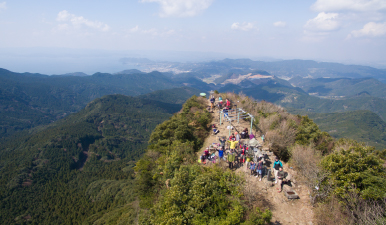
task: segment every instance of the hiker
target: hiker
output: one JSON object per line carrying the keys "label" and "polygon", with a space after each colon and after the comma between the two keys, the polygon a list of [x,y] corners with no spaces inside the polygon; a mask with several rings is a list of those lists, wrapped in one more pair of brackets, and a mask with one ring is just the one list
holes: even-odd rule
{"label": "hiker", "polygon": [[206,148],[204,152],[204,153],[206,160],[209,156],[209,148]]}
{"label": "hiker", "polygon": [[246,152],[246,145],[242,145],[244,146],[240,146],[241,150],[240,155],[240,163],[242,167],[244,162],[245,164]]}
{"label": "hiker", "polygon": [[212,95],[210,100],[211,106],[211,112],[213,112],[214,105],[215,103],[215,99],[213,95]]}
{"label": "hiker", "polygon": [[219,149],[217,149],[219,157],[219,161],[223,160],[224,158],[224,148],[223,147]]}
{"label": "hiker", "polygon": [[227,98],[226,100],[226,107],[230,109],[231,107],[231,103]]}
{"label": "hiker", "polygon": [[235,135],[236,141],[240,141],[240,136],[237,131],[236,133],[235,131]]}
{"label": "hiker", "polygon": [[279,191],[278,190],[279,194],[282,190],[282,186],[283,180],[285,176],[285,172],[284,172],[282,167],[280,167],[278,172],[277,177],[279,180],[278,185],[279,183],[279,187],[277,188]]}
{"label": "hiker", "polygon": [[242,131],[241,135],[241,139],[247,139],[248,135],[249,137],[248,130],[247,128],[246,128]]}
{"label": "hiker", "polygon": [[258,160],[262,160],[262,162],[264,157],[261,153],[260,155],[259,153]]}
{"label": "hiker", "polygon": [[220,95],[218,99],[219,103],[221,103],[222,105],[223,101],[221,96]]}
{"label": "hiker", "polygon": [[264,133],[261,137],[262,141],[263,143],[265,138],[265,137]]}
{"label": "hiker", "polygon": [[222,150],[225,150],[225,145],[226,141],[225,137],[221,137],[223,138],[219,138],[220,144]]}
{"label": "hiker", "polygon": [[214,136],[215,135],[219,133],[219,131],[216,126],[215,124],[212,125],[213,131]]}
{"label": "hiker", "polygon": [[228,117],[228,107],[226,107],[223,109],[224,117],[225,119],[227,115]]}
{"label": "hiker", "polygon": [[215,162],[216,156],[214,152],[213,154],[209,155],[208,158],[208,162],[216,163]]}
{"label": "hiker", "polygon": [[239,142],[237,141],[226,141],[230,143],[230,147],[231,151],[234,150],[235,150],[236,146],[236,144]]}
{"label": "hiker", "polygon": [[222,103],[223,102],[219,102],[217,106],[219,109],[220,110],[221,110],[223,106]]}
{"label": "hiker", "polygon": [[201,163],[205,164],[205,159],[206,161],[205,154],[202,154],[200,158],[201,159]]}
{"label": "hiker", "polygon": [[230,137],[229,135],[229,141],[236,141],[236,138],[233,132]]}
{"label": "hiker", "polygon": [[231,149],[230,153],[228,155],[227,161],[229,164],[229,169],[233,169],[235,157],[235,155],[232,149]]}
{"label": "hiker", "polygon": [[252,132],[249,136],[250,139],[256,138],[255,137]]}
{"label": "hiker", "polygon": [[250,172],[250,176],[253,176],[255,171],[255,163],[252,161],[250,164],[250,168],[249,166]]}
{"label": "hiker", "polygon": [[262,179],[263,173],[262,174],[263,167],[263,163],[262,159],[259,159],[256,166],[256,171],[257,173],[256,178],[260,177],[259,181],[263,180]]}
{"label": "hiker", "polygon": [[278,183],[278,173],[280,168],[283,167],[282,163],[277,156],[275,159],[275,162],[273,164],[275,179],[275,183]]}

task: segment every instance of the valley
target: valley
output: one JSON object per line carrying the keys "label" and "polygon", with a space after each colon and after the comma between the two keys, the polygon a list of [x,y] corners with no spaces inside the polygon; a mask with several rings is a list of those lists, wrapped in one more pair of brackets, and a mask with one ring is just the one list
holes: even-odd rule
{"label": "valley", "polygon": [[[162,186],[168,180],[183,179],[177,170],[200,171],[195,163],[196,153],[202,148],[209,133],[208,126],[214,118],[206,111],[207,102],[191,96],[216,90],[239,106],[245,107],[259,119],[254,122],[254,129],[260,135],[265,134],[272,152],[288,163],[291,157],[288,151],[296,146],[315,143],[315,150],[326,156],[331,153],[331,148],[341,141],[351,139],[375,147],[379,153],[386,148],[386,101],[383,97],[384,84],[372,78],[307,78],[296,76],[289,79],[261,69],[224,67],[224,60],[193,72],[175,73],[154,71],[147,73],[136,70],[127,70],[113,74],[47,76],[39,74],[21,74],[1,69],[0,125],[1,129],[0,170],[1,222],[9,224],[20,223],[90,224],[119,223],[157,223],[161,220],[175,221],[158,207],[169,202],[157,201],[160,192],[167,198],[172,194]],[[236,208],[225,209],[243,216],[237,220],[246,222],[256,206],[262,207],[263,213],[273,212],[273,220],[291,222],[276,214],[284,212],[281,208],[268,208],[258,200],[245,206],[242,199],[234,194],[232,201],[224,197],[221,201],[236,204]],[[215,180],[233,174],[214,167],[199,175],[205,177],[212,173],[217,174]],[[225,208],[220,210],[216,221],[226,221],[227,217],[221,216]],[[241,183],[236,187],[228,187],[227,192],[244,189]],[[307,195],[302,195],[302,207],[307,204]],[[177,188],[193,190],[198,187],[194,186]],[[286,138],[280,135],[286,132],[292,133]],[[279,199],[274,196],[265,201],[273,201]],[[200,177],[189,177],[199,183]],[[238,177],[233,177],[233,182],[241,182]],[[309,189],[296,189],[300,194]],[[229,64],[244,62],[227,60]],[[315,219],[318,214],[310,211],[309,215],[314,215]]]}

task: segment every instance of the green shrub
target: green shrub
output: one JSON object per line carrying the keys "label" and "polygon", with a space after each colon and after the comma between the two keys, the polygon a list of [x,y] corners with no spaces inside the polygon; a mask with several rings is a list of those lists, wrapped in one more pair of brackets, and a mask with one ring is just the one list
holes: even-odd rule
{"label": "green shrub", "polygon": [[377,156],[374,147],[370,147],[357,144],[356,145],[347,147],[346,149],[342,148],[334,150],[335,152],[325,157],[322,161],[322,166],[331,173],[330,179],[334,187],[334,192],[341,197],[345,197],[345,194],[348,189],[353,189],[362,195],[366,199],[380,199],[386,197],[386,172],[383,165],[384,161]]}
{"label": "green shrub", "polygon": [[316,124],[307,116],[298,116],[301,120],[299,125],[297,128],[297,132],[295,140],[296,145],[297,144],[304,145],[308,145],[312,143],[315,144],[316,149],[320,151],[324,154],[326,154],[330,152],[333,146],[333,140],[330,135],[326,132],[322,132]]}
{"label": "green shrub", "polygon": [[209,168],[204,168],[198,165],[189,165],[185,166],[181,166],[171,181],[171,187],[166,192],[155,206],[150,217],[151,224],[239,224],[242,220],[244,209],[237,197],[241,197],[240,188],[241,179],[230,171],[226,172],[217,167]]}
{"label": "green shrub", "polygon": [[267,209],[263,212],[258,208],[256,208],[256,211],[250,214],[249,217],[250,217],[247,221],[242,224],[245,225],[263,225],[270,224],[272,217],[272,213],[271,211]]}

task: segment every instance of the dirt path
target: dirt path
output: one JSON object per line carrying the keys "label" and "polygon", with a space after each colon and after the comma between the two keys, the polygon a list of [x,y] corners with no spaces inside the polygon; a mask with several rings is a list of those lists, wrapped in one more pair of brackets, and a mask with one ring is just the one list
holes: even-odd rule
{"label": "dirt path", "polygon": [[[274,182],[268,182],[266,175],[261,182],[257,177],[250,176],[250,171],[247,169],[246,162],[243,167],[235,169],[235,172],[245,177],[246,179],[246,188],[255,193],[259,202],[264,204],[262,205],[269,208],[273,212],[272,224],[293,224],[304,225],[313,224],[313,214],[312,207],[309,202],[308,191],[301,183],[294,184],[292,188],[294,189],[299,196],[300,199],[290,200],[285,197],[283,192],[278,193],[277,186]],[[230,122],[226,122],[219,126],[219,113],[217,109],[213,114],[213,123],[217,126],[221,133],[214,135],[210,134],[206,139],[203,147],[198,154],[198,158],[206,148],[214,143],[219,143],[218,138],[224,136],[229,137],[229,131],[227,128]],[[250,122],[242,120],[240,120],[240,123],[232,122],[236,129],[236,130],[240,131],[246,128],[250,128]],[[296,172],[289,168],[287,164],[283,162],[284,171],[288,172],[296,178]],[[266,164],[270,168],[272,164],[274,155],[272,155],[266,160]],[[261,141],[261,137],[256,137],[257,141]],[[225,162],[220,163],[225,166]],[[216,163],[220,162],[217,158]],[[211,166],[210,162],[207,166]],[[262,147],[268,147],[267,145]],[[230,132],[235,132],[234,130]]]}

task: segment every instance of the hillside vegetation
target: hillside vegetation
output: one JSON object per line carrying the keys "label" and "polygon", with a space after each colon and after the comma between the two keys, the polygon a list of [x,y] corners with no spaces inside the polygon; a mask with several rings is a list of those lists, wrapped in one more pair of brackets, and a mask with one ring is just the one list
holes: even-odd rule
{"label": "hillside vegetation", "polygon": [[360,110],[341,113],[317,113],[307,112],[299,110],[289,110],[289,112],[303,115],[307,115],[318,125],[320,129],[329,133],[333,137],[338,139],[341,138],[349,138],[355,140],[359,142],[363,142],[367,144],[375,147],[380,150],[386,149],[386,123],[376,114],[372,112],[368,111],[364,111]]}
{"label": "hillside vegetation", "polygon": [[0,224],[80,224],[84,221],[88,223],[106,224],[103,215],[109,212],[115,215],[122,215],[122,222],[127,224],[132,222],[131,214],[135,214],[132,202],[136,199],[133,191],[134,183],[134,164],[143,154],[152,130],[159,124],[166,120],[174,113],[181,109],[181,105],[119,95],[111,95],[94,100],[78,113],[73,114],[33,134],[13,139],[0,146]]}
{"label": "hillside vegetation", "polygon": [[[140,201],[141,210],[139,224],[235,224],[250,223],[250,219],[255,216],[254,205],[248,205],[245,200],[247,193],[243,192],[243,178],[239,177],[230,171],[221,169],[216,166],[210,167],[198,167],[194,161],[196,158],[194,153],[200,148],[206,133],[206,126],[210,121],[210,117],[204,106],[205,102],[200,103],[200,98],[187,100],[182,112],[157,127],[150,138],[150,145],[146,153],[136,165],[136,180]],[[289,114],[282,108],[266,102],[256,102],[246,97],[228,93],[220,95],[224,98],[228,98],[256,116],[254,127],[260,134],[264,134],[273,152],[282,159],[291,163],[301,172],[301,179],[309,189],[311,193],[310,200],[314,204],[319,203],[317,219],[321,220],[325,214],[324,209],[329,206],[330,198],[339,198],[343,201],[348,200],[347,194],[356,193],[369,201],[377,201],[384,198],[386,191],[382,186],[386,180],[385,171],[382,165],[385,161],[377,159],[379,152],[356,142],[341,140],[337,142],[325,132],[321,131],[315,123],[306,116],[297,116]],[[360,161],[362,156],[371,165],[377,166],[375,171],[362,163],[360,167],[353,166],[347,173],[347,177],[339,170],[339,166],[349,162]],[[344,209],[342,204],[338,211],[343,215],[341,219],[342,223],[359,220],[357,213],[351,218],[352,208]],[[356,185],[365,182],[353,189],[344,182],[335,182],[335,179],[347,181],[351,184],[354,174],[362,174],[355,181]],[[264,213],[258,210],[257,214],[259,218],[269,219],[269,212],[268,208]],[[342,160],[337,167],[329,167],[328,160]],[[314,169],[302,171],[302,168],[313,162]],[[375,183],[368,183],[374,178],[379,180]],[[269,222],[262,220],[258,224],[264,224]],[[307,171],[315,174],[309,177]],[[315,185],[321,188],[315,190]],[[378,191],[372,193],[373,188]],[[340,158],[340,154],[346,155]],[[343,145],[346,150],[341,149]]]}
{"label": "hillside vegetation", "polygon": [[[94,99],[111,94],[122,94],[130,96],[135,96],[148,93],[154,91],[180,87],[183,86],[193,86],[203,82],[196,78],[182,78],[177,79],[171,78],[159,72],[143,73],[138,73],[118,74],[114,75],[110,74],[97,73],[91,76],[50,76],[38,74],[22,73],[15,73],[4,69],[0,69],[0,138],[8,136],[20,131],[42,125],[48,124],[64,117],[71,113],[78,112]],[[179,105],[190,96],[193,89],[186,89],[186,94],[181,89],[180,94],[188,97],[186,99],[180,98]]]}
{"label": "hillside vegetation", "polygon": [[[139,224],[267,224],[272,216],[269,210],[263,212],[259,210],[255,211],[247,206],[243,200],[243,193],[242,189],[243,179],[231,171],[225,171],[218,167],[202,167],[196,164],[196,152],[201,148],[205,138],[209,133],[209,125],[213,116],[206,110],[207,99],[199,97],[193,97],[185,103],[181,112],[162,124],[158,125],[150,137],[150,144],[145,155],[135,165],[137,190],[139,195],[141,211],[139,217]],[[248,212],[250,214],[249,219],[245,217]]]}
{"label": "hillside vegetation", "polygon": [[[36,133],[9,142],[0,149],[0,216],[2,224],[131,224],[135,223],[144,224],[269,224],[272,214],[268,205],[247,201],[249,193],[244,191],[245,179],[234,172],[217,166],[202,166],[197,163],[197,153],[209,134],[212,115],[206,110],[207,100],[196,96],[191,98],[182,106],[153,100],[116,95],[111,95],[92,101],[84,109],[61,120]],[[351,140],[336,140],[327,133],[321,131],[309,117],[290,114],[281,107],[263,101],[257,102],[245,96],[229,93],[221,94],[224,99],[228,98],[255,116],[253,124],[255,130],[266,137],[266,141],[272,151],[284,161],[290,163],[299,173],[297,180],[310,191],[310,201],[316,206],[315,221],[321,224],[331,224],[331,218],[338,224],[357,223],[362,224],[366,220],[384,222],[384,203],[386,190],[385,151],[377,151],[373,148]],[[377,213],[365,215],[354,206],[358,204]],[[179,110],[178,114],[170,115]]]}
{"label": "hillside vegetation", "polygon": [[254,124],[258,131],[266,136],[266,140],[275,154],[289,163],[299,172],[301,183],[307,187],[310,193],[310,202],[316,206],[315,213],[315,221],[319,224],[384,224],[386,220],[386,170],[384,166],[385,162],[386,150],[379,151],[372,147],[354,140],[346,139],[335,139],[325,132],[322,132],[314,122],[306,116],[295,116],[288,113],[280,107],[264,102],[257,103],[245,96],[227,93],[222,95],[223,98],[228,98],[237,103],[241,107],[256,116]]}
{"label": "hillside vegetation", "polygon": [[364,92],[374,97],[384,98],[386,95],[386,84],[372,78],[362,78],[358,79],[344,78],[320,78],[316,79],[296,77],[289,80],[290,83],[297,87],[301,88],[308,93],[315,93],[320,96],[352,96],[357,95]]}

